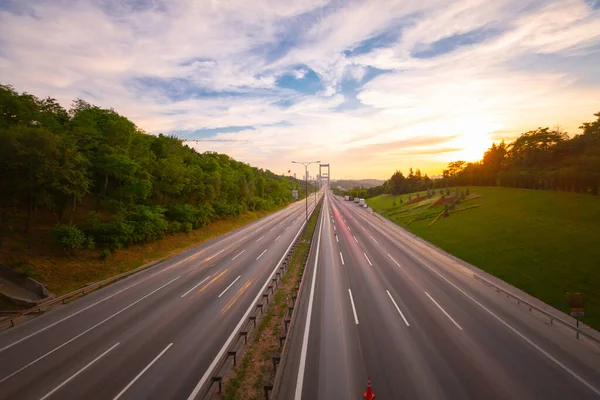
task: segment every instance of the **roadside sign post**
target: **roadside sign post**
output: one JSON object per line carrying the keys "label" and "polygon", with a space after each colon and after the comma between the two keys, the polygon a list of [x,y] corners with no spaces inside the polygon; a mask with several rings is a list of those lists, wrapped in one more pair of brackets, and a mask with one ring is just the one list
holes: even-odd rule
{"label": "roadside sign post", "polygon": [[[570,315],[576,318],[576,323],[578,329],[579,327],[579,318],[584,316],[584,293],[568,293],[566,294],[571,310]],[[579,337],[579,333],[577,333],[577,337]]]}

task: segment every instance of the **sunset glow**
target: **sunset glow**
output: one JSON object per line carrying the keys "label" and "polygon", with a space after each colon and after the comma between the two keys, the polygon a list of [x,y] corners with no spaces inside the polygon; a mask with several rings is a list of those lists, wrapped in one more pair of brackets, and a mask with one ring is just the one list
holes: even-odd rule
{"label": "sunset glow", "polygon": [[397,169],[419,168],[430,174],[439,174],[450,160],[477,161],[493,141],[513,140],[521,133],[542,126],[560,126],[572,135],[600,109],[600,76],[600,2],[585,0],[543,1],[383,1],[230,1],[222,2],[119,0],[100,2],[86,0],[64,7],[56,1],[12,2],[0,6],[0,79],[21,91],[54,96],[66,107],[78,97],[103,107],[113,107],[150,134],[166,133],[203,142],[191,144],[199,151],[218,151],[256,166],[284,173],[290,168],[300,176],[304,171],[290,164],[291,159],[322,159],[332,164],[333,178],[387,178]]}

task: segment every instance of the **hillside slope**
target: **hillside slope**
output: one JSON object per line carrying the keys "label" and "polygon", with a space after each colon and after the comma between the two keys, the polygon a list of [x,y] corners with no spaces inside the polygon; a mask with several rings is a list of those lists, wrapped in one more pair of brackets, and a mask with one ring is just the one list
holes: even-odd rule
{"label": "hillside slope", "polygon": [[[600,223],[600,197],[571,193],[502,188],[470,188],[471,194],[457,205],[455,210],[468,209],[460,212],[450,212],[448,217],[441,216],[433,225],[429,226],[444,209],[439,191],[430,199],[421,192],[422,200],[414,201],[416,194],[411,195],[412,204],[408,204],[408,195],[396,196],[396,206],[392,195],[382,195],[366,200],[371,207],[394,222],[452,254],[484,270],[523,290],[558,309],[568,312],[569,308],[565,296],[565,292],[581,292],[585,294],[586,302],[584,322],[600,330],[600,271],[597,266],[600,255]],[[454,187],[446,199],[453,197],[456,192]],[[458,188],[462,192],[466,192],[467,188]]]}

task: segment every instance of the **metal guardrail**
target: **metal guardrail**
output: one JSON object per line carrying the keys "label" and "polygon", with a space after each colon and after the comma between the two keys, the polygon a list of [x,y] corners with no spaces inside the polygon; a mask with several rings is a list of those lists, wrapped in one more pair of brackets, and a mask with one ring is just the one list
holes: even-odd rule
{"label": "metal guardrail", "polygon": [[45,309],[59,303],[64,303],[70,299],[93,291],[114,282],[156,265],[164,261],[162,258],[160,260],[149,263],[132,270],[106,279],[89,285],[82,288],[66,294],[40,303],[34,307],[28,309],[9,316],[9,317],[0,320],[0,325],[10,320],[11,327],[15,327],[15,320],[16,320],[29,314],[38,313],[42,312]]}
{"label": "metal guardrail", "polygon": [[483,278],[473,273],[473,278],[479,281],[494,289],[498,292],[500,292],[507,296],[507,298],[512,298],[516,300],[518,304],[522,304],[528,307],[530,312],[534,310],[544,315],[550,319],[550,324],[553,325],[555,321],[564,326],[570,329],[576,333],[576,338],[579,339],[580,335],[585,337],[590,340],[594,342],[595,344],[600,345],[600,340],[597,338],[583,331],[579,328],[564,320],[556,316],[551,314],[546,311],[507,291],[494,284]]}
{"label": "metal guardrail", "polygon": [[[297,237],[294,243],[290,248],[283,261],[276,271],[274,276],[260,298],[256,303],[253,310],[246,321],[237,333],[237,338],[230,345],[219,361],[213,372],[211,377],[204,386],[196,398],[203,399],[210,399],[216,390],[221,395],[223,388],[222,386],[225,376],[231,368],[237,366],[238,358],[243,356],[245,348],[266,312],[266,310],[290,264],[292,256],[299,242],[304,239],[304,231],[309,228],[307,223],[302,232]],[[280,357],[272,357],[274,371],[276,371],[281,359]],[[273,387],[265,387],[265,394],[268,398],[268,393]],[[317,207],[314,207],[310,212],[309,221],[312,216]],[[298,296],[299,286],[295,286],[296,294],[294,295]],[[217,384],[216,388],[212,385]]]}
{"label": "metal guardrail", "polygon": [[[298,307],[296,307],[300,299],[301,291],[303,294],[304,282],[305,282],[304,275],[306,274],[307,266],[315,250],[316,245],[313,239],[318,228],[318,219],[310,238],[310,246],[303,262],[303,269],[295,288],[295,296],[292,296],[292,306],[289,308],[291,315],[289,319],[284,320],[285,339],[283,337],[282,348],[280,355],[280,366],[285,365],[289,354],[289,348],[294,331],[294,328],[297,322],[298,316]],[[273,399],[277,399],[278,398],[282,380],[281,368],[275,368],[274,370],[275,376],[273,384],[268,388],[272,391]],[[265,385],[265,398],[268,400],[268,389]],[[328,213],[328,210],[324,210],[321,203],[321,212]]]}
{"label": "metal guardrail", "polygon": [[160,259],[143,265],[130,271],[117,275],[95,283],[91,284],[79,289],[61,296],[49,299],[49,300],[41,302],[35,306],[23,311],[12,313],[7,317],[0,320],[0,326],[10,320],[11,327],[15,327],[15,321],[29,314],[41,313],[45,309],[59,303],[64,303],[68,300],[75,297],[84,295],[107,285],[154,266],[166,260],[164,257]]}

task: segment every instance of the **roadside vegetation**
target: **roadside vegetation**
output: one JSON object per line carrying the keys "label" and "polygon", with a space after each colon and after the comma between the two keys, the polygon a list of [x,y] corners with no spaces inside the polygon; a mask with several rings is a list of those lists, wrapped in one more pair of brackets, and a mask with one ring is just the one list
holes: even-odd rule
{"label": "roadside vegetation", "polygon": [[[521,289],[567,314],[570,310],[565,296],[566,292],[583,292],[586,301],[584,322],[600,331],[600,271],[597,266],[600,255],[598,240],[600,236],[600,198],[584,194],[492,187],[454,187],[446,189],[438,189],[431,198],[424,191],[400,195],[381,195],[367,200],[368,205],[392,221],[450,253]],[[447,206],[452,203],[458,190],[458,197],[464,196],[453,208],[449,206],[448,216],[443,216]],[[441,212],[442,216],[432,223]]]}
{"label": "roadside vegetation", "polygon": [[[232,377],[225,381],[225,399],[231,400],[244,399],[264,399],[264,386],[272,384],[275,376],[273,368],[272,358],[280,356],[282,349],[280,345],[279,338],[285,334],[285,319],[291,317],[288,313],[288,307],[291,303],[297,285],[304,269],[304,263],[309,251],[310,243],[302,239],[297,246],[294,252],[287,272],[284,277],[271,302],[266,315],[262,321],[240,365],[234,369]],[[308,228],[308,238],[312,237],[316,226],[321,206],[321,202],[309,221]],[[305,238],[306,233],[301,236]]]}
{"label": "roadside vegetation", "polygon": [[366,188],[358,186],[344,193],[348,195],[361,198],[369,198],[384,194],[398,195],[453,186],[492,186],[547,190],[555,190],[600,195],[600,112],[595,114],[596,120],[591,122],[584,122],[580,127],[581,132],[571,136],[559,128],[541,128],[523,133],[515,140],[509,143],[501,142],[493,144],[484,154],[480,161],[468,163],[460,160],[449,163],[441,178],[433,179],[418,169],[410,168],[407,175],[398,170],[380,186]]}
{"label": "roadside vegetation", "polygon": [[97,107],[78,98],[67,111],[53,98],[40,99],[30,94],[16,92],[12,87],[0,85],[0,262],[36,278],[58,294],[143,263],[150,254],[161,256],[185,244],[190,246],[215,234],[221,233],[280,208],[292,201],[291,190],[298,186],[298,181],[236,161],[226,155],[209,152],[199,154],[175,137],[148,134],[114,110]]}

